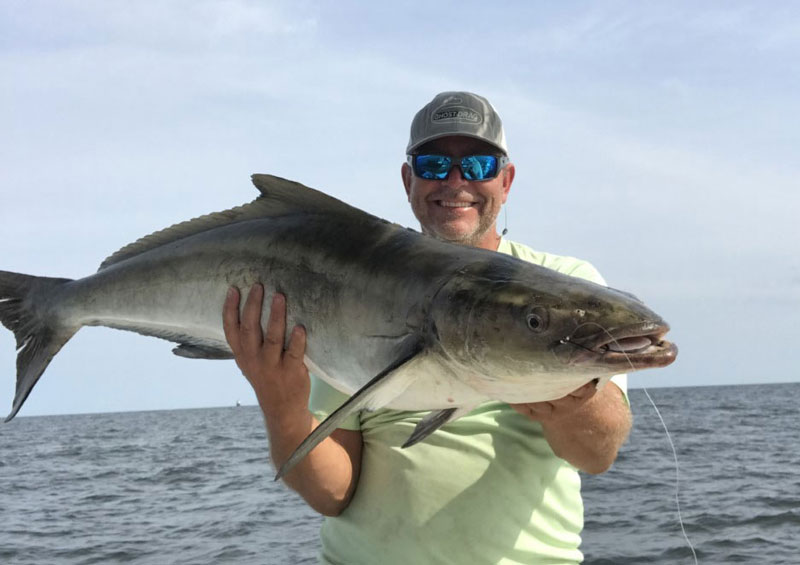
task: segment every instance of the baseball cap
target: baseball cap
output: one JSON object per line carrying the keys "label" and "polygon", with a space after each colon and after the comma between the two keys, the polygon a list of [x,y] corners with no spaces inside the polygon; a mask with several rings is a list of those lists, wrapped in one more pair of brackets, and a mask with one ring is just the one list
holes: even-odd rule
{"label": "baseball cap", "polygon": [[451,91],[438,94],[416,114],[411,124],[409,141],[406,151],[408,155],[422,145],[437,138],[454,135],[471,137],[482,140],[500,149],[504,154],[508,154],[502,122],[499,116],[486,98],[469,92],[461,92]]}

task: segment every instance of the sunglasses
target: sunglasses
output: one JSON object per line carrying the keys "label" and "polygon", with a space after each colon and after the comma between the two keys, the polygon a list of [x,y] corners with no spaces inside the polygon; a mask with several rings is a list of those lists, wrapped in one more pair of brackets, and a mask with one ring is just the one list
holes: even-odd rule
{"label": "sunglasses", "polygon": [[505,156],[498,157],[494,155],[474,155],[466,156],[457,161],[448,156],[433,154],[407,155],[407,160],[417,177],[430,180],[443,180],[447,178],[452,168],[458,165],[465,179],[471,181],[482,181],[495,178],[498,174],[509,162],[509,158]]}

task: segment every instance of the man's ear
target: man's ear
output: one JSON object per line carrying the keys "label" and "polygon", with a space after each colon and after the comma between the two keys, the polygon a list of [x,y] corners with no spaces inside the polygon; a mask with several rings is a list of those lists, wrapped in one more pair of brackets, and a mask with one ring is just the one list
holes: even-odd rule
{"label": "man's ear", "polygon": [[411,185],[413,174],[411,167],[407,163],[403,163],[401,170],[401,175],[406,193],[410,202],[410,195]]}
{"label": "man's ear", "polygon": [[509,163],[503,170],[503,203],[507,202],[508,195],[515,176],[515,168],[513,163]]}

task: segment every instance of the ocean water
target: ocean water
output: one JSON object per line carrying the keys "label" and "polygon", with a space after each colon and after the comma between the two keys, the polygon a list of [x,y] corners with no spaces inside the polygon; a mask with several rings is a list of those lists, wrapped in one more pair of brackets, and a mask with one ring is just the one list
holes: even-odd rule
{"label": "ocean water", "polygon": [[[261,416],[256,407],[20,418],[0,428],[0,564],[89,564],[94,563],[183,564],[300,564],[317,562],[319,518],[281,484],[273,482]],[[701,564],[800,564],[800,424],[796,400],[800,394],[800,384],[656,389],[650,392],[672,434],[679,460],[679,502],[685,529]],[[676,471],[672,451],[659,419],[642,391],[632,390],[635,427],[614,468],[603,475],[583,477],[586,518],[583,548],[588,564],[658,564],[695,563],[681,529],[676,506]]]}
{"label": "ocean water", "polygon": [[[678,455],[680,509],[687,534],[696,551],[699,563],[721,565],[738,563],[800,565],[800,414],[797,401],[800,390],[800,383],[771,385],[654,389],[649,391],[670,431]],[[657,415],[640,389],[630,391],[635,420],[632,436],[609,473],[584,478],[585,522],[583,544],[587,564],[691,564],[695,562],[681,531],[676,502],[676,471],[672,451]]]}

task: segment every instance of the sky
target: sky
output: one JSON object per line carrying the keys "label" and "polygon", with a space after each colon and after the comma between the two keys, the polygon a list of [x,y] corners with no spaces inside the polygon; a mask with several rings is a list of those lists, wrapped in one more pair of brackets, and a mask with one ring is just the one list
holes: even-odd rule
{"label": "sky", "polygon": [[[315,187],[379,216],[416,228],[399,175],[412,115],[441,90],[470,90],[488,97],[502,117],[517,174],[506,209],[508,237],[537,249],[590,260],[613,287],[633,292],[669,321],[681,354],[671,367],[632,374],[630,387],[716,385],[800,381],[796,357],[800,293],[800,5],[792,2],[471,2],[188,1],[154,2],[5,0],[0,9],[0,269],[46,276],[78,278],[92,274],[105,257],[137,238],[177,222],[247,202],[257,195],[248,178],[255,172],[276,174]],[[174,357],[168,342],[104,328],[84,328],[58,353],[19,415],[166,409],[255,403],[254,394],[232,361],[195,361]],[[0,407],[11,406],[15,384],[15,346],[11,333],[0,329]]]}

